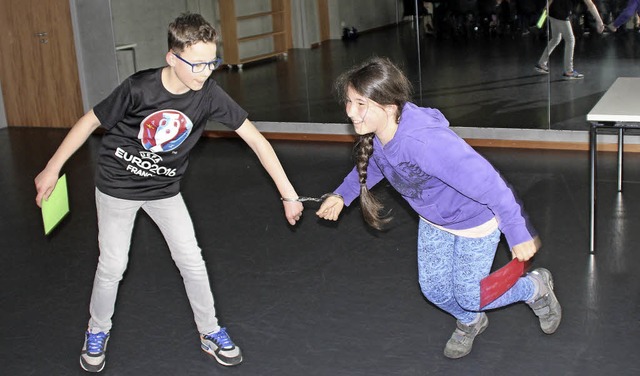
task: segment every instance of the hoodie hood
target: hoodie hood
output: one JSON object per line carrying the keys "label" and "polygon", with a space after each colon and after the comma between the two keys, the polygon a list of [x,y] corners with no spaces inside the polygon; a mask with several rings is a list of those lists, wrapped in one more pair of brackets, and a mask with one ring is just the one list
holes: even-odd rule
{"label": "hoodie hood", "polygon": [[449,122],[439,110],[432,108],[419,107],[413,103],[408,102],[403,107],[400,119],[399,129],[406,128],[414,128],[418,127],[433,128],[445,128],[449,127]]}

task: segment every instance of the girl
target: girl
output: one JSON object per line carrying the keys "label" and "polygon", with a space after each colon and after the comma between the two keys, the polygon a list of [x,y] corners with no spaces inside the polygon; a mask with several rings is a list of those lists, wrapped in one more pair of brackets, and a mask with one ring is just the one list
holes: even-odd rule
{"label": "girl", "polygon": [[618,16],[612,23],[607,26],[608,30],[612,32],[616,32],[618,28],[629,21],[631,17],[636,16],[636,17],[640,16],[640,0],[628,0],[626,5],[622,12]]}
{"label": "girl", "polygon": [[480,310],[480,280],[489,274],[502,231],[505,235],[514,257],[522,261],[530,259],[538,250],[539,242],[527,229],[523,213],[512,192],[496,170],[448,127],[448,122],[439,110],[419,107],[410,102],[411,86],[404,74],[386,58],[375,57],[344,73],[337,80],[336,87],[359,137],[355,150],[356,166],[346,177],[341,185],[323,203],[316,214],[321,218],[336,221],[345,204],[349,206],[358,195],[365,221],[378,230],[391,219],[381,214],[382,205],[368,190],[385,177],[419,215],[418,252],[419,282],[426,299],[457,318],[457,326],[445,347],[444,354],[450,358],[461,358],[471,351],[474,338],[488,327],[488,319],[484,311],[523,301],[531,307],[539,318],[542,330],[548,334],[555,333],[561,319],[561,308],[554,293],[552,276],[548,270],[539,268],[520,278],[514,286],[495,301]]}

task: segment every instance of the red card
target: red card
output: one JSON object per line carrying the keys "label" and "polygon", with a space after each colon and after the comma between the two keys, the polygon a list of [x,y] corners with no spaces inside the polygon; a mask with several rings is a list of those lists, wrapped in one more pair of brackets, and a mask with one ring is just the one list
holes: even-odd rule
{"label": "red card", "polygon": [[480,307],[481,309],[495,300],[502,295],[513,286],[522,275],[529,269],[530,261],[520,262],[516,257],[507,264],[481,280],[480,285]]}

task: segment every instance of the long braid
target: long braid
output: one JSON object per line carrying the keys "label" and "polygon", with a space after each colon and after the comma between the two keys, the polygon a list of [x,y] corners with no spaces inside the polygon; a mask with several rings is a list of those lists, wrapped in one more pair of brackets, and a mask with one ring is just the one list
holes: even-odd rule
{"label": "long braid", "polygon": [[360,191],[360,201],[362,213],[365,220],[369,225],[378,230],[382,230],[384,225],[388,223],[392,218],[388,216],[384,216],[380,214],[383,208],[382,204],[368,189],[366,184],[367,176],[367,169],[370,157],[373,152],[373,142],[374,134],[373,133],[360,136],[355,148],[355,157],[356,167],[359,175]]}
{"label": "long braid", "polygon": [[[405,104],[410,101],[412,88],[410,82],[400,69],[393,64],[387,57],[372,57],[366,61],[353,67],[339,76],[336,81],[334,87],[341,102],[347,103],[348,99],[347,94],[348,89],[351,88],[361,95],[381,105],[395,105],[397,109],[396,116],[396,123],[400,120],[401,112]],[[375,229],[381,230],[392,219],[388,214],[381,214],[384,208],[382,204],[368,189],[366,183],[369,160],[373,152],[373,145],[374,133],[360,135],[354,149],[354,157],[359,176],[361,209],[366,222]]]}

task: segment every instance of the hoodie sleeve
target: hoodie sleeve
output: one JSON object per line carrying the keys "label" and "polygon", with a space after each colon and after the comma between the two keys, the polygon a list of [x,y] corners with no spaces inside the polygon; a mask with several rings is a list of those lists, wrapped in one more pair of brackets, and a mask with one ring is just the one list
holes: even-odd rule
{"label": "hoodie sleeve", "polygon": [[424,171],[437,178],[463,195],[479,203],[486,205],[494,214],[497,218],[500,230],[504,233],[510,247],[532,239],[532,235],[528,230],[524,214],[513,192],[492,165],[452,131],[447,129],[433,131],[424,147],[412,149],[423,153],[422,157],[416,156],[415,159]]}
{"label": "hoodie sleeve", "polygon": [[[334,192],[341,195],[343,197],[345,205],[348,206],[359,196],[360,192],[359,175],[355,166],[350,173],[345,178],[343,182]],[[384,178],[383,174],[377,166],[371,157],[367,170],[367,186],[369,190]]]}

